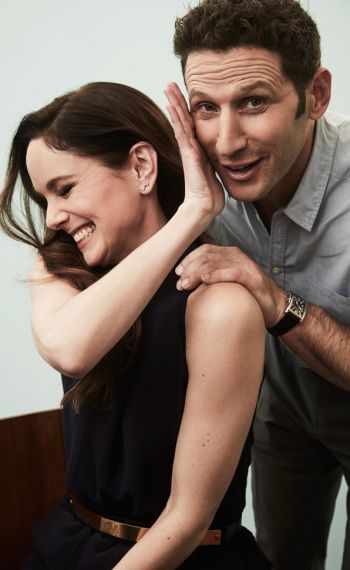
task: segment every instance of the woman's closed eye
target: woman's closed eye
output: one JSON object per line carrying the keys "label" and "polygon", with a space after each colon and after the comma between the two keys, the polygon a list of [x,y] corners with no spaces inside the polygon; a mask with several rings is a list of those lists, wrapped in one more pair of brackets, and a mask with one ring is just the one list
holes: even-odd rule
{"label": "woman's closed eye", "polygon": [[62,197],[68,197],[69,194],[74,187],[75,185],[75,183],[71,183],[69,184],[63,185],[62,187],[57,190],[57,196]]}

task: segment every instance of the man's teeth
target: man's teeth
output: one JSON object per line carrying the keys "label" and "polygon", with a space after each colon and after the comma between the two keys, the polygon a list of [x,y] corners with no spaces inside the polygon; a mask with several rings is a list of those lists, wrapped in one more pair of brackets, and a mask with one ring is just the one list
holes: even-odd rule
{"label": "man's teeth", "polygon": [[237,171],[245,170],[249,169],[252,165],[253,163],[250,164],[242,166],[230,167],[230,170]]}
{"label": "man's teeth", "polygon": [[257,160],[248,164],[240,166],[232,166],[228,167],[230,170],[235,171],[240,171],[247,170],[251,168],[256,165],[259,160]]}
{"label": "man's teeth", "polygon": [[91,225],[83,228],[77,232],[73,235],[73,239],[74,239],[76,243],[78,243],[86,237],[87,237],[95,231],[96,226],[95,225]]}

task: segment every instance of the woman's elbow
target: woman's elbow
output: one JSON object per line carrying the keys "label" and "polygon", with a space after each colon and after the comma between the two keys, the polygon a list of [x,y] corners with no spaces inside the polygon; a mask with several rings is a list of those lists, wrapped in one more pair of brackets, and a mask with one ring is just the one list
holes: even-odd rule
{"label": "woman's elbow", "polygon": [[53,335],[47,335],[44,340],[40,341],[36,338],[36,344],[40,354],[48,364],[62,374],[71,378],[76,379],[82,378],[90,371],[92,367],[79,349],[62,344],[62,342]]}
{"label": "woman's elbow", "polygon": [[215,510],[201,509],[192,508],[187,505],[182,506],[178,504],[173,503],[170,497],[165,511],[166,515],[178,521],[184,535],[189,541],[197,546],[200,544],[211,524],[215,514]]}
{"label": "woman's elbow", "polygon": [[201,515],[197,516],[187,517],[187,524],[185,524],[184,532],[186,533],[186,538],[193,544],[194,548],[200,545],[206,534],[212,522],[213,516],[209,517]]}

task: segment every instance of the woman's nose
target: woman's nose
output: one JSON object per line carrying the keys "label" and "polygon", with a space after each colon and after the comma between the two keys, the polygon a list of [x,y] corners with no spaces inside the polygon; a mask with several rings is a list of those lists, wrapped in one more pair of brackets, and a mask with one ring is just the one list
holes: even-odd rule
{"label": "woman's nose", "polygon": [[64,229],[62,226],[68,221],[69,217],[68,212],[57,203],[49,202],[47,207],[46,216],[46,223],[47,227],[53,230]]}

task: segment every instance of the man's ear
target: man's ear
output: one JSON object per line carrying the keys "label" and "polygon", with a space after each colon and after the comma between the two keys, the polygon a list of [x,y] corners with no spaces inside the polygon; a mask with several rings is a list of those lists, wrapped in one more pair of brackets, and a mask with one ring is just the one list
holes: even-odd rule
{"label": "man's ear", "polygon": [[309,94],[309,118],[315,120],[319,119],[326,111],[330,100],[332,79],[330,71],[326,68],[320,67],[315,73],[308,87],[307,91]]}
{"label": "man's ear", "polygon": [[155,188],[158,174],[157,153],[151,144],[145,141],[141,141],[132,146],[129,152],[129,163],[134,172],[137,177],[137,181],[139,192],[143,194],[149,194]]}

